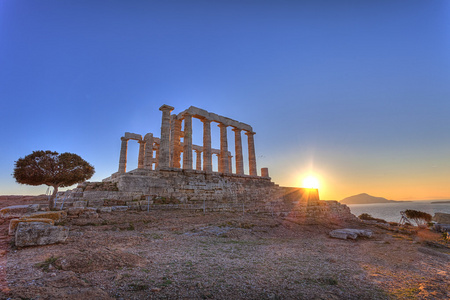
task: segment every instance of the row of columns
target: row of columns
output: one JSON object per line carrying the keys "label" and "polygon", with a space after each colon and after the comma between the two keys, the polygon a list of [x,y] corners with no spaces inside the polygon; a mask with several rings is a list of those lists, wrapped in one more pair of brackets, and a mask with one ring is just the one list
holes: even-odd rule
{"label": "row of columns", "polygon": [[[161,137],[159,161],[159,167],[164,168],[169,167],[180,168],[181,148],[180,144],[181,132],[181,120],[174,118],[171,121],[171,112],[174,108],[168,105],[164,105],[159,108],[162,112]],[[184,135],[183,158],[183,169],[193,169],[193,159],[192,154],[193,150],[192,139],[192,115],[187,113],[183,115],[184,119]],[[201,119],[203,123],[203,171],[212,172],[211,124],[211,120]],[[231,173],[231,160],[228,154],[227,125],[219,123],[220,133],[220,141],[219,172],[227,173]],[[244,175],[241,133],[242,130],[238,128],[233,128],[235,135],[236,174]],[[246,132],[248,140],[249,172],[251,176],[257,176],[255,148],[254,145],[254,132]],[[196,170],[200,169],[201,154],[197,151]]]}
{"label": "row of columns", "polygon": [[[138,165],[138,169],[152,169],[153,163],[156,163],[155,168],[159,167],[158,166],[159,156],[159,147],[156,147],[155,156],[156,156],[154,160],[153,156],[153,134],[148,133],[143,140],[136,140],[139,144]],[[119,162],[119,166],[118,173],[126,173],[128,143],[129,139],[125,137],[121,137],[121,148]]]}

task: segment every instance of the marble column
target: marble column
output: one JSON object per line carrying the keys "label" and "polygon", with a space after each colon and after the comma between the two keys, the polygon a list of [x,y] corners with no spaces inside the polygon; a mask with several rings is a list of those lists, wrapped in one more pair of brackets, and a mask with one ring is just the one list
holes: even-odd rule
{"label": "marble column", "polygon": [[144,168],[147,169],[152,170],[153,160],[153,134],[151,133],[147,133],[144,138],[145,144],[144,164]]}
{"label": "marble column", "polygon": [[174,108],[168,105],[164,105],[159,108],[162,112],[161,134],[160,141],[159,153],[158,164],[158,168],[165,168],[169,167],[170,157],[170,113]]}
{"label": "marble column", "polygon": [[120,173],[124,173],[126,172],[127,156],[127,147],[128,139],[124,138],[126,137],[121,137],[121,148],[119,162],[119,167],[118,172]]}
{"label": "marble column", "polygon": [[229,172],[228,165],[228,153],[227,132],[227,126],[221,123],[218,125],[220,128],[220,168],[219,172],[227,173]]}
{"label": "marble column", "polygon": [[232,159],[233,155],[232,157],[231,153],[228,153],[228,173],[230,173],[231,175],[232,171]]}
{"label": "marble column", "polygon": [[143,169],[144,167],[145,148],[145,141],[141,141],[143,140],[139,141],[138,140],[139,146],[138,163],[138,169]]}
{"label": "marble column", "polygon": [[202,170],[202,161],[201,157],[202,151],[198,150],[194,150],[196,151],[196,170]]}
{"label": "marble column", "polygon": [[155,168],[156,170],[159,166],[159,153],[160,155],[159,151],[160,147],[159,149],[159,145],[157,145],[157,148],[155,150]]}
{"label": "marble column", "polygon": [[246,132],[245,134],[247,135],[248,139],[248,143],[249,163],[249,175],[252,176],[257,176],[256,159],[254,141],[254,136],[255,132]]}
{"label": "marble column", "polygon": [[192,119],[192,115],[186,114],[184,116],[184,140],[183,161],[183,169],[192,169]]}
{"label": "marble column", "polygon": [[204,119],[202,120],[203,124],[203,171],[208,172],[212,172],[212,162],[211,143],[211,129],[210,125],[211,121],[209,120]]}
{"label": "marble column", "polygon": [[182,150],[181,147],[181,141],[180,143],[181,134],[182,120],[174,119],[173,124],[173,144],[171,139],[172,148],[171,157],[172,155],[171,166],[172,167],[177,168],[181,168],[180,159]]}
{"label": "marble column", "polygon": [[242,146],[241,133],[241,129],[235,128],[231,129],[235,132],[235,150],[236,170],[236,174],[240,175],[244,175],[244,166],[243,159]]}

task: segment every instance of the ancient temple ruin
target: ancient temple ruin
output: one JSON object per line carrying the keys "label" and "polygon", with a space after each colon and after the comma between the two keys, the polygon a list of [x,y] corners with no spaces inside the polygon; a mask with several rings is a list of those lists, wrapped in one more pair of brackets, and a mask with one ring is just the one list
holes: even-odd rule
{"label": "ancient temple ruin", "polygon": [[[232,174],[232,156],[228,148],[227,126],[233,128],[235,143],[235,174],[244,175],[244,167],[241,132],[247,136],[249,164],[249,176],[257,176],[256,159],[254,141],[254,133],[251,126],[192,106],[177,115],[170,113],[175,109],[165,104],[159,108],[162,112],[161,138],[154,137],[153,133],[148,133],[143,137],[138,134],[126,132],[121,139],[122,143],[121,147],[118,174],[126,174],[128,140],[135,140],[140,144],[138,162],[138,169],[157,170],[171,168],[189,170],[193,170],[193,150],[196,154],[196,163],[195,170],[212,173],[212,155],[218,155],[218,173]],[[203,122],[203,145],[192,145],[192,118],[197,118]],[[216,122],[220,128],[220,149],[212,149],[211,144],[211,122]],[[261,177],[268,177],[268,169],[264,167],[261,171]],[[181,154],[183,154],[183,159],[181,164]]]}
{"label": "ancient temple ruin", "polygon": [[[118,171],[101,182],[84,182],[75,189],[65,193],[65,199],[56,205],[82,207],[96,207],[104,211],[125,210],[183,209],[197,211],[236,211],[258,213],[266,213],[289,216],[309,222],[319,219],[333,219],[340,220],[353,218],[347,206],[342,205],[335,201],[320,201],[318,190],[293,187],[281,187],[272,182],[267,168],[262,168],[258,177],[254,138],[255,133],[250,125],[210,112],[192,106],[177,114],[172,114],[174,108],[168,105],[164,105],[159,108],[162,112],[161,132],[159,138],[152,133],[146,133],[143,138],[140,134],[126,132],[121,139],[121,145]],[[138,167],[133,170],[127,171],[127,149],[130,139],[139,142]],[[192,138],[192,118],[198,118],[203,124],[203,145],[194,145]],[[213,122],[218,124],[220,131],[220,149],[212,148],[211,126]],[[231,127],[234,134],[234,159],[228,147],[227,127]],[[242,133],[247,136],[248,161],[244,162]],[[213,155],[218,155],[217,166],[213,166]],[[248,164],[248,175],[244,171],[244,164]],[[195,169],[193,165],[193,155],[195,151]]]}

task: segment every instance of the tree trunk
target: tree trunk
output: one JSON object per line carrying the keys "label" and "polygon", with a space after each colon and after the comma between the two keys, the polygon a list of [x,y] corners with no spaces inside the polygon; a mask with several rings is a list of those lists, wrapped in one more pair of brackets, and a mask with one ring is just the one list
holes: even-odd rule
{"label": "tree trunk", "polygon": [[52,194],[49,199],[49,210],[54,210],[54,200],[56,197],[57,191],[58,193],[58,188],[59,186],[57,185],[52,187],[54,188],[54,189]]}

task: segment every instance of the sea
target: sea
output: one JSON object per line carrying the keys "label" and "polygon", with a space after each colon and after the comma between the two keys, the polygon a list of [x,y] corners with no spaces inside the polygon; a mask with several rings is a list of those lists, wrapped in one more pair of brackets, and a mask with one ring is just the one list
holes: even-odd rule
{"label": "sea", "polygon": [[399,222],[401,218],[400,212],[410,209],[425,212],[431,214],[433,217],[436,212],[442,213],[446,213],[450,214],[450,203],[442,203],[442,201],[450,201],[450,200],[422,200],[424,201],[400,202],[387,203],[365,204],[352,204],[348,206],[353,214],[357,216],[361,215],[363,213],[367,213],[376,218],[380,218],[385,220],[389,222]]}

